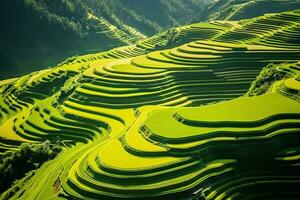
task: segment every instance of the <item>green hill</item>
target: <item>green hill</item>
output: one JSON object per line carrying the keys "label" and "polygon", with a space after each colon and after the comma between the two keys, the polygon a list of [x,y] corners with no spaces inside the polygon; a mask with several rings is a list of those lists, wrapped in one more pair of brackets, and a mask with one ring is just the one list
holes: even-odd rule
{"label": "green hill", "polygon": [[199,10],[203,9],[210,0],[150,0],[152,1],[144,0],[117,0],[113,1],[105,0],[87,0],[86,2],[89,7],[93,9],[94,13],[103,16],[114,24],[122,27],[124,24],[135,28],[142,33],[148,36],[150,36],[154,34],[173,27],[185,24],[189,24],[194,16],[198,15]]}
{"label": "green hill", "polygon": [[0,55],[1,69],[10,70],[14,71],[16,75],[28,72],[54,64],[68,56],[88,50],[97,51],[105,50],[114,47],[132,43],[145,37],[133,28],[128,28],[128,30],[124,31],[113,25],[108,21],[100,16],[98,17],[93,15],[83,1],[72,1],[63,0],[57,1],[46,1],[25,0],[19,1],[14,0],[1,3],[1,18],[0,23],[3,28],[1,32],[1,50]]}
{"label": "green hill", "polygon": [[298,33],[299,29],[298,20],[294,13],[298,13],[298,11],[291,12],[268,14],[251,19],[247,19],[238,21],[214,20],[179,27],[171,29],[162,33],[137,42],[136,44],[112,49],[108,51],[76,57],[68,60],[64,63],[82,63],[103,58],[127,58],[136,56],[151,52],[160,49],[172,48],[185,43],[201,40],[225,41],[231,43],[237,43],[257,45],[264,44],[271,47],[285,47],[295,49],[299,49],[299,37]]}
{"label": "green hill", "polygon": [[250,0],[252,1],[244,0],[217,0],[213,1],[205,7],[202,11],[196,18],[196,20],[212,19],[225,20],[238,20],[256,17],[269,13],[274,13],[287,11],[295,9],[300,7],[300,0]]}
{"label": "green hill", "polygon": [[86,54],[92,52],[98,52],[110,49],[114,47],[132,44],[148,35],[164,30],[173,26],[182,24],[183,22],[188,23],[191,16],[204,6],[203,0],[173,1],[167,1],[153,0],[149,6],[148,0],[138,1],[123,1],[90,0],[86,1],[78,0],[57,0],[53,1],[47,0],[12,0],[10,1],[1,2],[0,10],[1,14],[0,23],[1,27],[0,38],[0,65],[1,69],[5,70],[5,74],[1,75],[0,79],[19,76],[49,66],[55,65],[63,60],[67,57],[77,54]]}
{"label": "green hill", "polygon": [[[146,42],[146,47],[150,43],[155,44],[151,49],[157,49],[166,43],[176,46],[184,42],[174,44],[177,34],[173,27],[196,22],[211,20],[238,20],[262,15],[266,13],[273,13],[300,8],[299,0],[290,0],[286,1],[278,0],[257,0],[253,1],[235,0],[214,1],[204,0],[151,0],[151,2],[147,0],[89,0],[85,1],[77,0],[57,0],[53,1],[45,0],[40,1],[34,0],[12,0],[1,3],[0,9],[1,13],[0,24],[2,28],[0,34],[0,43],[1,47],[0,54],[0,67],[3,72],[0,76],[1,80],[12,77],[17,77],[37,70],[44,69],[50,66],[54,66],[67,58],[78,54],[83,55],[89,53],[101,52],[115,47],[134,44],[138,42],[137,46],[143,46],[143,40],[155,34],[160,33],[154,36],[152,42]],[[170,28],[166,36],[163,32]],[[165,37],[164,41],[160,41],[161,37]],[[209,34],[209,30],[205,34]]]}
{"label": "green hill", "polygon": [[[31,73],[16,79],[0,81],[0,154],[10,157],[10,152],[20,148],[21,143],[39,144],[47,140],[52,144],[58,143],[63,151],[55,158],[45,163],[37,170],[27,174],[24,178],[14,183],[11,188],[2,194],[1,199],[121,199],[253,199],[262,198],[297,199],[299,195],[299,164],[300,68],[299,54],[300,50],[300,9],[237,21],[215,20],[179,27],[131,45],[113,49],[105,52],[70,58],[65,62],[53,68]],[[1,161],[0,170],[4,175],[9,174],[8,170],[3,169]]]}

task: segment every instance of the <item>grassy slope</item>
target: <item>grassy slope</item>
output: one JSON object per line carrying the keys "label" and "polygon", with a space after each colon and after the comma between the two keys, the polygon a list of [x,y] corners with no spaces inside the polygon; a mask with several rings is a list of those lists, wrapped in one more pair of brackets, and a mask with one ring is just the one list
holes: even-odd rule
{"label": "grassy slope", "polygon": [[[156,41],[166,42],[165,35],[143,41],[138,45],[147,47],[129,46],[102,53],[75,58],[50,70],[33,73],[7,83],[1,87],[1,129],[7,133],[1,137],[1,151],[14,150],[20,143],[29,141],[60,140],[67,147],[60,156],[42,166],[31,180],[21,188],[13,198],[34,199],[42,199],[59,196],[76,197],[81,199],[90,198],[138,197],[143,198],[185,198],[202,187],[208,199],[225,199],[230,197],[240,199],[248,195],[247,191],[256,191],[255,195],[271,195],[282,187],[285,191],[277,196],[298,192],[299,181],[296,176],[299,157],[298,138],[295,132],[299,131],[299,44],[298,28],[300,16],[299,11],[295,11],[235,22],[215,21],[187,26],[175,31],[177,39],[184,45],[145,54]],[[204,104],[222,100],[229,100],[243,95],[262,68],[271,63],[286,63],[279,66],[284,72],[293,74],[290,80],[275,82],[269,94],[258,97],[245,97],[223,103],[199,107]],[[252,32],[253,27],[265,27],[261,33]],[[233,110],[239,107],[239,111]]]}

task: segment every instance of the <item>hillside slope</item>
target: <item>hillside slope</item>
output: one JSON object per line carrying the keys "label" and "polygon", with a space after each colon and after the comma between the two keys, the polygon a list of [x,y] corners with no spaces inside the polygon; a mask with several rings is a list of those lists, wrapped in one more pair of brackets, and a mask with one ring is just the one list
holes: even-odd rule
{"label": "hillside slope", "polygon": [[300,7],[300,0],[250,0],[252,1],[246,0],[216,0],[207,5],[195,19],[196,20],[207,20],[211,19],[224,20],[238,20],[256,17],[269,13],[274,13],[287,11],[296,9]]}
{"label": "hillside slope", "polygon": [[[119,46],[134,44],[135,42],[172,27],[190,23],[215,19],[238,20],[257,16],[271,12],[277,12],[295,9],[300,7],[299,0],[290,0],[286,1],[276,0],[257,0],[253,1],[235,0],[214,1],[206,0],[152,0],[151,2],[147,0],[89,0],[85,1],[79,0],[58,0],[54,1],[44,0],[40,1],[34,0],[14,0],[2,2],[0,9],[1,13],[0,24],[3,28],[0,33],[0,43],[1,47],[0,54],[0,67],[3,72],[0,76],[0,79],[20,76],[33,71],[55,65],[63,60],[67,57],[77,54],[83,54],[104,51]],[[168,31],[164,43],[168,43],[167,39],[172,39],[169,43],[173,43],[174,27]],[[161,46],[162,42],[155,44],[154,48]],[[155,38],[161,38],[162,34],[155,36]]]}
{"label": "hillside slope", "polygon": [[108,51],[76,57],[67,60],[64,64],[81,63],[106,58],[129,58],[148,53],[156,50],[176,47],[176,46],[199,40],[204,40],[225,41],[231,43],[237,43],[257,45],[262,44],[266,44],[272,47],[278,47],[299,48],[299,19],[297,19],[297,14],[300,10],[296,10],[292,12],[268,14],[254,18],[237,21],[213,20],[206,22],[197,23],[185,26],[174,28],[154,36],[140,41],[135,44],[112,49]]}
{"label": "hillside slope", "polygon": [[47,1],[23,0],[21,1],[14,0],[10,1],[2,2],[0,7],[1,15],[0,23],[3,28],[0,35],[1,39],[0,46],[1,44],[0,59],[1,69],[10,70],[14,71],[16,76],[20,73],[25,73],[27,67],[29,72],[42,66],[46,67],[54,64],[65,57],[86,50],[100,51],[119,46],[130,44],[144,37],[132,28],[126,31],[121,30],[100,16],[99,17],[92,15],[84,2],[78,0],[74,1],[65,0],[53,1]]}
{"label": "hillside slope", "polygon": [[0,43],[1,47],[0,54],[0,67],[6,71],[6,78],[13,76],[14,77],[45,67],[56,64],[69,56],[76,54],[86,54],[88,51],[93,52],[100,52],[114,47],[132,44],[148,35],[164,30],[175,25],[180,25],[184,21],[188,22],[188,19],[204,5],[203,0],[173,1],[163,1],[153,0],[150,5],[148,1],[117,1],[95,0],[84,1],[80,0],[58,0],[54,1],[44,0],[39,1],[35,0],[12,0],[1,2],[0,10],[1,13],[0,24],[2,28],[0,34]]}
{"label": "hillside slope", "polygon": [[[39,143],[47,140],[60,141],[64,149],[58,157],[46,163],[36,171],[32,178],[26,177],[18,182],[9,190],[1,195],[1,199],[46,199],[50,198],[107,199],[125,198],[130,199],[191,199],[201,196],[206,199],[236,199],[268,197],[287,197],[292,200],[299,196],[299,144],[300,86],[299,82],[300,70],[299,54],[300,50],[300,10],[274,14],[269,14],[255,18],[238,21],[216,21],[204,22],[183,27],[177,32],[175,41],[180,41],[185,44],[146,53],[154,44],[162,42],[161,48],[170,46],[164,43],[165,37],[150,38],[136,45],[124,47],[101,53],[74,58],[52,69],[44,70],[1,83],[0,92],[1,117],[0,124],[0,154],[19,148],[21,143]],[[258,97],[242,97],[260,72],[262,68],[271,64],[275,65],[277,70],[290,75],[274,82],[267,93]]]}
{"label": "hillside slope", "polygon": [[112,1],[106,0],[87,0],[87,5],[93,9],[95,13],[104,16],[115,24],[121,25],[124,24],[134,27],[142,33],[149,36],[167,29],[172,27],[190,23],[192,18],[199,13],[199,10],[203,9],[209,1],[205,0],[150,0],[152,1],[144,0],[116,0]]}

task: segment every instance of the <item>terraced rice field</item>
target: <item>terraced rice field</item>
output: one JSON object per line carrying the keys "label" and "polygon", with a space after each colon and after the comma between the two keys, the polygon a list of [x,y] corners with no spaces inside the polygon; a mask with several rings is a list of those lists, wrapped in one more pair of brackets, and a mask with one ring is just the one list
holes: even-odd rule
{"label": "terraced rice field", "polygon": [[[79,57],[69,62],[69,64],[80,63],[99,59],[116,58],[127,58],[145,54],[158,49],[164,49],[172,47],[176,47],[182,44],[199,40],[208,40],[244,44],[261,44],[276,47],[299,48],[299,10],[280,13],[268,14],[263,16],[239,21],[229,21],[213,20],[185,26],[178,27],[154,36],[141,41],[136,44],[117,48],[104,52]],[[265,0],[262,0],[261,3],[266,3]]]}
{"label": "terraced rice field", "polygon": [[[229,20],[236,20],[252,18],[258,16],[262,15],[265,13],[275,13],[287,11],[291,9],[292,8],[294,9],[299,8],[300,4],[298,0],[289,1],[283,0],[256,0],[252,1],[242,0],[228,0],[222,2],[223,6],[217,10],[219,11],[220,9],[220,16],[222,19]],[[217,1],[216,1],[214,6],[218,7],[218,5],[216,5],[221,3]],[[209,17],[213,18],[217,18],[219,16],[212,15]]]}
{"label": "terraced rice field", "polygon": [[[238,199],[299,197],[299,181],[300,82],[300,48],[298,28],[300,27],[300,11],[296,11],[269,15],[237,22],[231,21],[214,21],[191,25],[174,30],[177,43],[170,45],[164,39],[165,35],[156,36],[132,46],[115,49],[95,55],[80,57],[51,69],[30,74],[8,82],[1,86],[0,109],[1,136],[0,141],[0,154],[6,151],[13,151],[23,142],[33,143],[47,140],[60,140],[64,145],[64,150],[57,158],[44,164],[28,182],[12,199],[45,199],[51,197],[87,199],[112,199],[116,198],[141,199],[187,199],[201,196],[205,199]],[[255,97],[243,97],[263,67],[271,63],[278,64],[278,69],[290,75],[288,79],[278,81],[267,94]],[[60,182],[58,191],[53,189],[56,182]],[[153,51],[158,46],[153,44],[159,44],[161,50]]]}

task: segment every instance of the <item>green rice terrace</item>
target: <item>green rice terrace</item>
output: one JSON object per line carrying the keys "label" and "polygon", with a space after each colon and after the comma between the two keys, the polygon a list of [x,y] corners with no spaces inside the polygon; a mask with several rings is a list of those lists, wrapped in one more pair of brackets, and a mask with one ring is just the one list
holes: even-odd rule
{"label": "green rice terrace", "polygon": [[[238,21],[212,20],[174,28],[157,35],[142,40],[132,45],[116,48],[100,53],[71,58],[55,67],[31,73],[21,77],[0,81],[0,155],[4,158],[23,149],[25,145],[46,145],[48,149],[58,144],[60,149],[56,156],[41,164],[18,180],[1,191],[0,199],[183,199],[223,200],[232,199],[300,199],[300,10],[286,12],[267,14],[257,17]],[[0,166],[0,171],[9,171]],[[5,183],[5,177],[0,181]]]}

